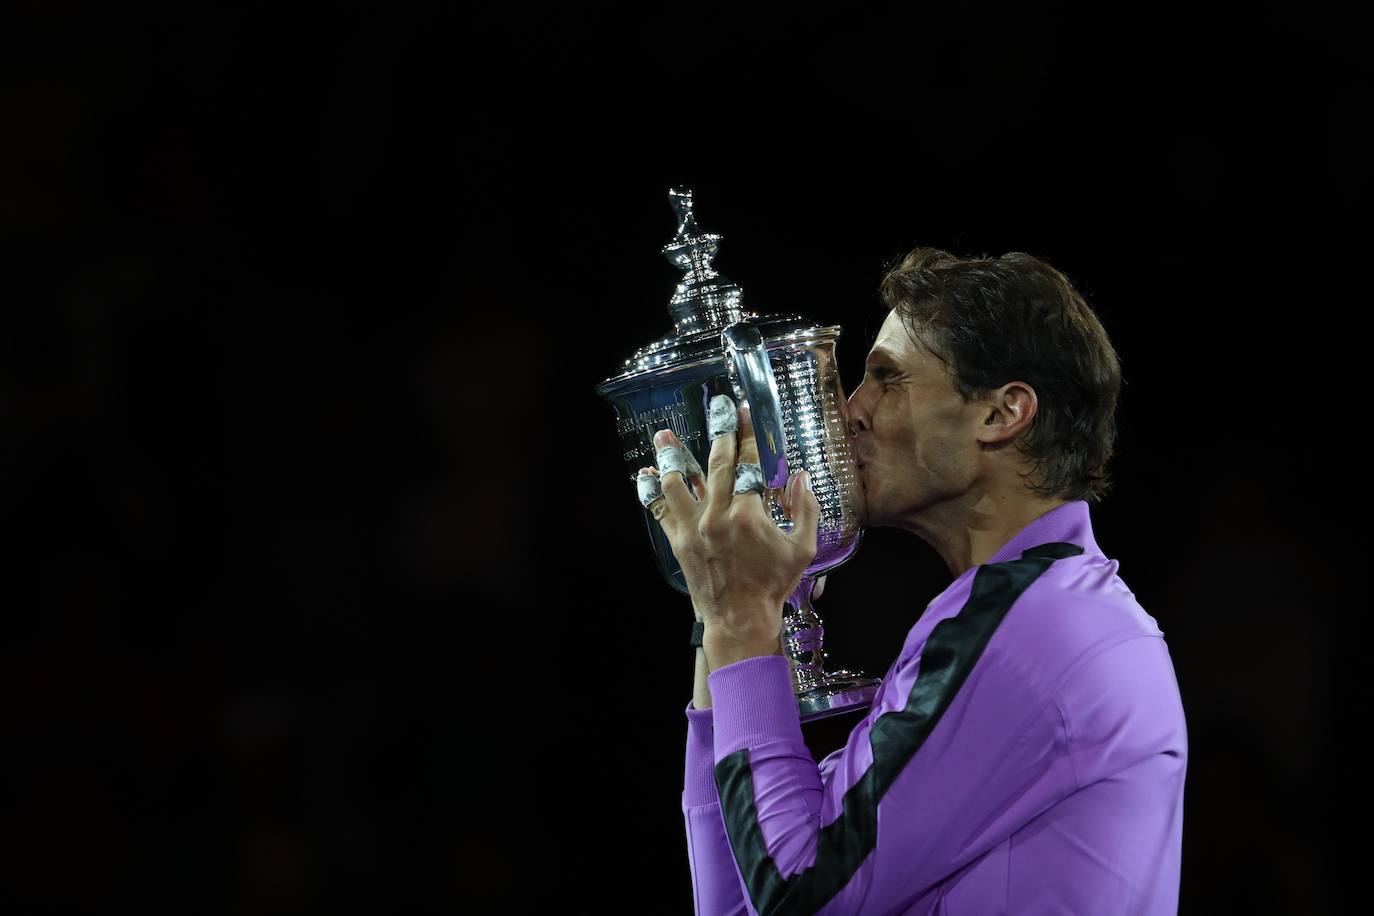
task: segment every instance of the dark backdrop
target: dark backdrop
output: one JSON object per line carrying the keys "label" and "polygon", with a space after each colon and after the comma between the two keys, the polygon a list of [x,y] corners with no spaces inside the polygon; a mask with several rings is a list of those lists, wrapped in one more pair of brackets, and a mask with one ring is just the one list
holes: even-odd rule
{"label": "dark backdrop", "polygon": [[[1359,365],[1369,152],[1368,78],[1351,25],[1316,7],[1266,2],[1237,9],[903,4],[850,12],[783,4],[616,10],[597,5],[491,14],[451,5],[152,7],[30,1],[0,34],[4,70],[0,210],[7,581],[4,894],[23,912],[98,911],[116,900],[190,913],[525,911],[538,899],[585,912],[691,912],[680,795],[686,703],[690,697],[689,605],[656,577],[609,408],[592,389],[638,346],[663,335],[676,272],[659,254],[674,228],[667,187],[693,186],[702,227],[726,236],[717,265],[761,312],[792,310],[845,328],[838,355],[850,391],[881,317],[875,291],[885,265],[919,243],[971,254],[1026,250],[1064,270],[1095,307],[1121,355],[1124,374],[1115,492],[1093,513],[1099,541],[1167,636],[1191,733],[1181,912],[1328,912],[1349,862],[1336,838],[1358,764],[1339,747],[1352,722],[1335,710],[1356,689],[1361,450],[1366,393],[1342,376]],[[898,531],[872,530],[820,599],[835,660],[881,673],[948,574],[925,543]],[[808,731],[818,753],[840,746],[853,718]]]}

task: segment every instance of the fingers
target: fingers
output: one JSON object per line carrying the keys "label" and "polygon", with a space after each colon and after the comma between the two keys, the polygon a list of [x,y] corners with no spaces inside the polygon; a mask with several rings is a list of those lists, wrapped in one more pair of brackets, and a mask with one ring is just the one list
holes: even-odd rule
{"label": "fingers", "polygon": [[732,399],[727,395],[716,395],[711,401],[708,416],[708,429],[711,440],[706,487],[706,512],[722,512],[727,509],[731,501],[735,479],[736,449],[737,432],[740,427],[740,413]]}
{"label": "fingers", "polygon": [[[706,513],[724,513],[733,506],[737,464],[759,464],[759,453],[748,405],[737,406],[729,395],[715,395],[709,404],[707,423],[711,442],[707,473],[703,472],[692,453],[670,429],[659,430],[652,439],[656,450],[657,469],[646,469],[640,473],[655,472],[657,480],[641,483],[641,501],[646,491],[657,490],[662,493],[662,507],[654,500],[647,504],[658,519],[675,514],[682,518],[695,517],[704,505]],[[759,499],[758,512],[767,518],[764,500]]]}
{"label": "fingers", "polygon": [[816,580],[811,597],[814,600],[819,598],[823,594],[827,577],[823,575]]}
{"label": "fingers", "polygon": [[818,548],[817,540],[820,511],[819,503],[811,489],[809,473],[803,470],[790,481],[790,509],[789,514],[795,524],[790,536],[800,548],[806,551],[808,562],[815,557]]}
{"label": "fingers", "polygon": [[[761,461],[750,409],[746,403],[739,411],[739,424],[737,464],[742,465],[749,464],[758,465]],[[771,521],[767,504],[770,497],[762,492],[757,499],[753,491],[735,496],[732,505],[742,506],[738,511],[755,514],[761,519]]]}
{"label": "fingers", "polygon": [[668,505],[662,494],[661,482],[656,468],[651,466],[640,468],[636,479],[638,492],[641,503],[653,516],[657,520],[661,520]]}
{"label": "fingers", "polygon": [[760,459],[758,447],[749,406],[746,404],[740,408],[739,415],[738,455],[735,463],[759,463]]}
{"label": "fingers", "polygon": [[687,476],[698,476],[703,472],[691,452],[671,430],[659,430],[654,437],[654,444],[657,450],[657,464],[663,495],[668,505],[667,514],[676,514],[680,517],[694,517],[696,512],[696,500],[689,490],[686,481]]}

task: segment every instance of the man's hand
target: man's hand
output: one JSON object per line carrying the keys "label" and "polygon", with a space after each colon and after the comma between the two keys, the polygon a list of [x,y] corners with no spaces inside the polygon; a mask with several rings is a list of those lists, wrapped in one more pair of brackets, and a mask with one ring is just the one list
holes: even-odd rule
{"label": "man's hand", "polygon": [[[662,527],[683,572],[696,612],[705,624],[705,643],[717,645],[722,661],[712,658],[712,668],[722,667],[724,657],[743,657],[780,651],[782,606],[817,553],[818,501],[801,479],[803,472],[792,475],[782,493],[782,507],[795,524],[790,535],[777,527],[757,490],[734,494],[736,464],[759,462],[759,454],[747,406],[736,412],[738,432],[726,432],[713,439],[705,479],[694,475],[691,491],[683,471],[669,470],[660,476],[663,497],[649,506]],[[671,430],[660,430],[654,440],[657,449],[684,446]]]}

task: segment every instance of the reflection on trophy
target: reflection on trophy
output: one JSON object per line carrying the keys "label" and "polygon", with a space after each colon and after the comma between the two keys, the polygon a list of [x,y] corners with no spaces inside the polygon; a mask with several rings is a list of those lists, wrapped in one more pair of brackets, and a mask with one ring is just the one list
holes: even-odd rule
{"label": "reflection on trophy", "polygon": [[[792,521],[783,514],[779,498],[792,469],[807,469],[820,510],[817,553],[783,611],[782,649],[790,660],[801,720],[814,720],[870,704],[881,680],[846,670],[826,672],[822,625],[810,602],[816,577],[843,563],[856,550],[862,534],[856,511],[858,480],[846,422],[846,402],[834,354],[840,326],[817,326],[796,314],[762,315],[741,308],[741,290],[712,267],[721,236],[697,229],[691,190],[671,189],[668,196],[679,221],[676,237],[662,251],[684,274],[668,305],[674,332],[638,350],[619,372],[595,388],[615,408],[625,464],[632,477],[640,467],[655,463],[654,432],[670,427],[704,468],[708,462],[707,414],[711,398],[722,393],[749,404],[766,484],[765,506],[781,529],[792,531]],[[674,588],[688,595],[685,579],[659,523],[643,510],[658,569]]]}

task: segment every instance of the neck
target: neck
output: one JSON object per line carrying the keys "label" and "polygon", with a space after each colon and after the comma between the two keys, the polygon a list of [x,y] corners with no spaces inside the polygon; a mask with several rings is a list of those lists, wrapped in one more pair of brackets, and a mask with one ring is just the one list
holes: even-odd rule
{"label": "neck", "polygon": [[964,494],[960,497],[923,507],[900,527],[915,533],[932,546],[945,562],[954,579],[974,567],[985,563],[1033,520],[1070,501],[1063,499],[1046,499],[1020,494],[1013,495],[984,492]]}

